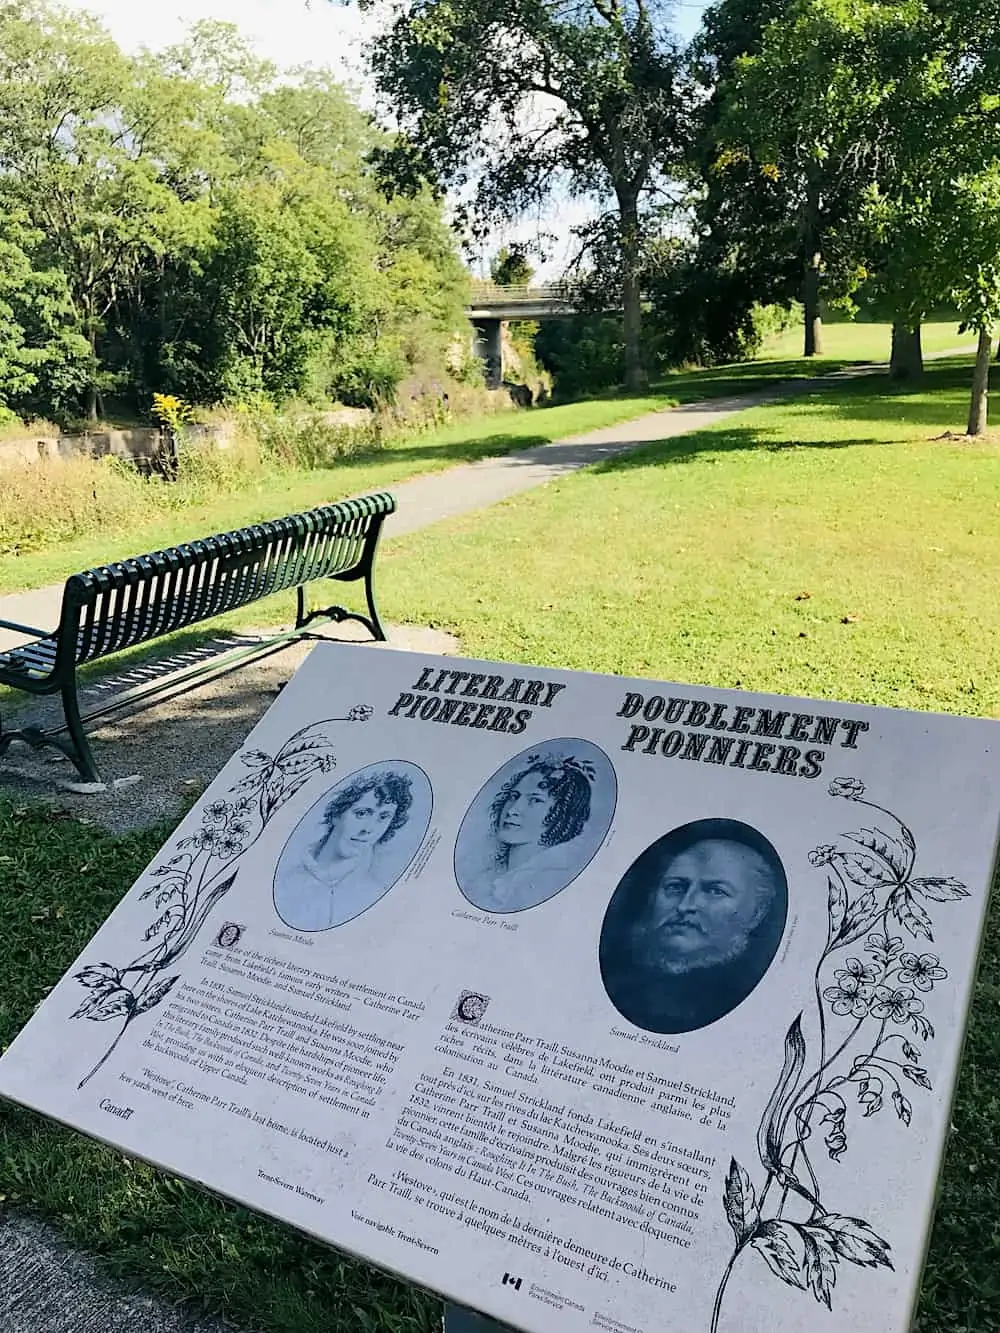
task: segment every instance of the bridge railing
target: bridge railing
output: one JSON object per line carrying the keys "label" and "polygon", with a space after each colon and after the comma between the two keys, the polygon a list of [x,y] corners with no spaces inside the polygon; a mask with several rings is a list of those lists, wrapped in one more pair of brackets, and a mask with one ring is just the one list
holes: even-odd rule
{"label": "bridge railing", "polygon": [[572,302],[575,293],[572,284],[562,282],[532,285],[501,285],[487,281],[473,280],[470,286],[470,297],[473,304],[499,303]]}

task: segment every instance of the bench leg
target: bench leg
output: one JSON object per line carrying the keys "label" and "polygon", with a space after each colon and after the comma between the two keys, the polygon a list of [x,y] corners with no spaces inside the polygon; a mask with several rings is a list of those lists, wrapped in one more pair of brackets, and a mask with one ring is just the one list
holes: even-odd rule
{"label": "bench leg", "polygon": [[13,743],[19,742],[36,751],[47,748],[55,749],[71,760],[85,781],[98,783],[102,780],[94,762],[81,724],[78,729],[78,736],[73,736],[71,727],[71,740],[63,739],[58,733],[46,731],[37,726],[31,725],[8,731],[4,731],[0,718],[0,759]]}
{"label": "bench leg", "polygon": [[357,621],[365,626],[376,641],[386,642],[386,636],[378,615],[371,578],[371,571],[365,577],[366,598],[369,612],[367,617],[359,613],[351,612],[339,605],[326,607],[312,611],[308,610],[304,587],[300,586],[297,591],[298,605],[296,620],[296,629],[301,630],[317,619],[325,619],[337,624],[350,620]]}
{"label": "bench leg", "polygon": [[64,681],[61,690],[65,718],[71,742],[69,746],[54,740],[49,743],[54,744],[70,757],[80,773],[84,781],[90,783],[100,783],[102,779],[93,757],[84,729],[80,713],[76,687],[75,675],[68,681]]}
{"label": "bench leg", "polygon": [[376,641],[386,642],[386,636],[380,620],[375,599],[373,581],[373,567],[369,566],[365,578],[365,589],[371,628]]}

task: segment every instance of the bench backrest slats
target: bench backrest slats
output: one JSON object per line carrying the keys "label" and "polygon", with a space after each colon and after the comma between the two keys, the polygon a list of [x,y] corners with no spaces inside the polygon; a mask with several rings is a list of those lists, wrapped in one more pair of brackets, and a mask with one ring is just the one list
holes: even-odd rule
{"label": "bench backrest slats", "polygon": [[363,577],[367,547],[377,539],[382,521],[396,509],[392,495],[378,493],[122,561],[73,576],[65,586],[58,650],[64,666],[88,662],[239,608],[260,598],[324,577],[347,579]]}

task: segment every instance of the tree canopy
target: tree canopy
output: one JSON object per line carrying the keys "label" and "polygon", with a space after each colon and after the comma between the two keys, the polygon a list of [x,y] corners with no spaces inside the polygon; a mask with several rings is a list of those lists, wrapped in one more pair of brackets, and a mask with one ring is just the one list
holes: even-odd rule
{"label": "tree canopy", "polygon": [[426,185],[408,197],[389,197],[380,186],[372,155],[392,142],[326,72],[309,71],[283,76],[251,54],[234,27],[212,22],[195,25],[185,43],[157,55],[125,56],[94,19],[52,8],[42,0],[0,2],[0,407],[17,413],[94,418],[108,397],[142,411],[156,392],[173,392],[200,404],[262,394],[278,400],[300,395],[368,403],[389,395],[411,368],[442,364],[461,326],[467,278],[439,202]]}
{"label": "tree canopy", "polygon": [[[481,226],[538,205],[556,187],[571,194],[593,194],[613,200],[614,268],[623,311],[626,384],[637,388],[644,380],[641,331],[641,286],[646,214],[666,176],[682,160],[688,105],[683,61],[663,8],[646,0],[403,0],[371,53],[375,77],[409,137],[396,157],[397,177],[410,180],[415,163],[428,175],[449,185]],[[387,0],[360,0],[363,7],[376,7]]]}

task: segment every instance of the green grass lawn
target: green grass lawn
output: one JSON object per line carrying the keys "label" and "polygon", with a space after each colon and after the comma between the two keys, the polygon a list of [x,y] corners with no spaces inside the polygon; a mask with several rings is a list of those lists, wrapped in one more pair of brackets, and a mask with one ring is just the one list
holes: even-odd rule
{"label": "green grass lawn", "polygon": [[[687,402],[750,392],[788,381],[828,373],[878,356],[889,335],[888,325],[832,325],[831,349],[824,358],[808,359],[801,356],[800,338],[787,334],[757,360],[704,370],[679,370],[656,382],[645,395],[612,394],[576,403],[476,417],[455,422],[373,452],[342,459],[329,468],[262,473],[208,500],[165,512],[151,489],[149,507],[137,510],[133,521],[14,555],[0,555],[0,595],[58,582],[78,570],[373,490],[391,487],[415,476],[579,434]],[[928,337],[947,347],[956,344],[955,330],[943,325],[928,327]]]}
{"label": "green grass lawn", "polygon": [[[853,381],[744,414],[719,427],[671,440],[388,545],[379,564],[387,618],[452,628],[469,654],[685,681],[990,716],[1000,716],[1000,443],[934,439],[964,422],[969,366],[954,362],[933,367],[920,391],[893,388],[885,379]],[[24,1112],[0,1108],[0,1189],[15,1206],[36,1208],[112,1268],[176,1298],[189,1296],[271,1333],[432,1330],[436,1304],[392,1281]],[[15,1033],[131,883],[168,830],[119,839],[37,808],[19,809],[0,803],[0,931],[7,965],[0,993],[0,1048]],[[1000,1178],[994,1156],[1000,1129],[1000,917],[995,909],[979,981],[918,1324],[920,1333],[992,1333],[1000,1328]]]}
{"label": "green grass lawn", "polygon": [[[726,372],[683,372],[672,375],[643,395],[611,395],[570,404],[499,413],[457,421],[369,453],[343,458],[330,467],[298,471],[267,472],[201,503],[166,512],[156,507],[156,491],[150,491],[150,507],[136,512],[134,522],[16,555],[0,555],[0,595],[59,581],[78,570],[366,492],[390,487],[415,476],[580,434],[695,399],[716,397],[786,376],[783,362]],[[164,485],[156,479],[148,485],[157,489]]]}
{"label": "green grass lawn", "polygon": [[669,440],[507,501],[487,512],[442,523],[387,547],[381,569],[384,609],[391,620],[409,619],[455,630],[470,654],[900,706],[1000,716],[1000,606],[996,578],[1000,555],[1000,445],[932,439],[964,420],[968,369],[947,362],[931,368],[920,391],[893,388],[886,379],[863,379],[741,414],[720,426]]}
{"label": "green grass lawn", "polygon": [[[823,327],[823,356],[817,360],[867,360],[887,363],[890,353],[891,328],[889,324],[837,321],[825,323]],[[937,321],[924,324],[921,331],[922,346],[925,356],[966,347],[970,353],[975,351],[976,337],[967,333],[959,336],[957,324]],[[771,360],[801,356],[803,343],[803,327],[798,325],[767,340],[761,352],[762,359]]]}

